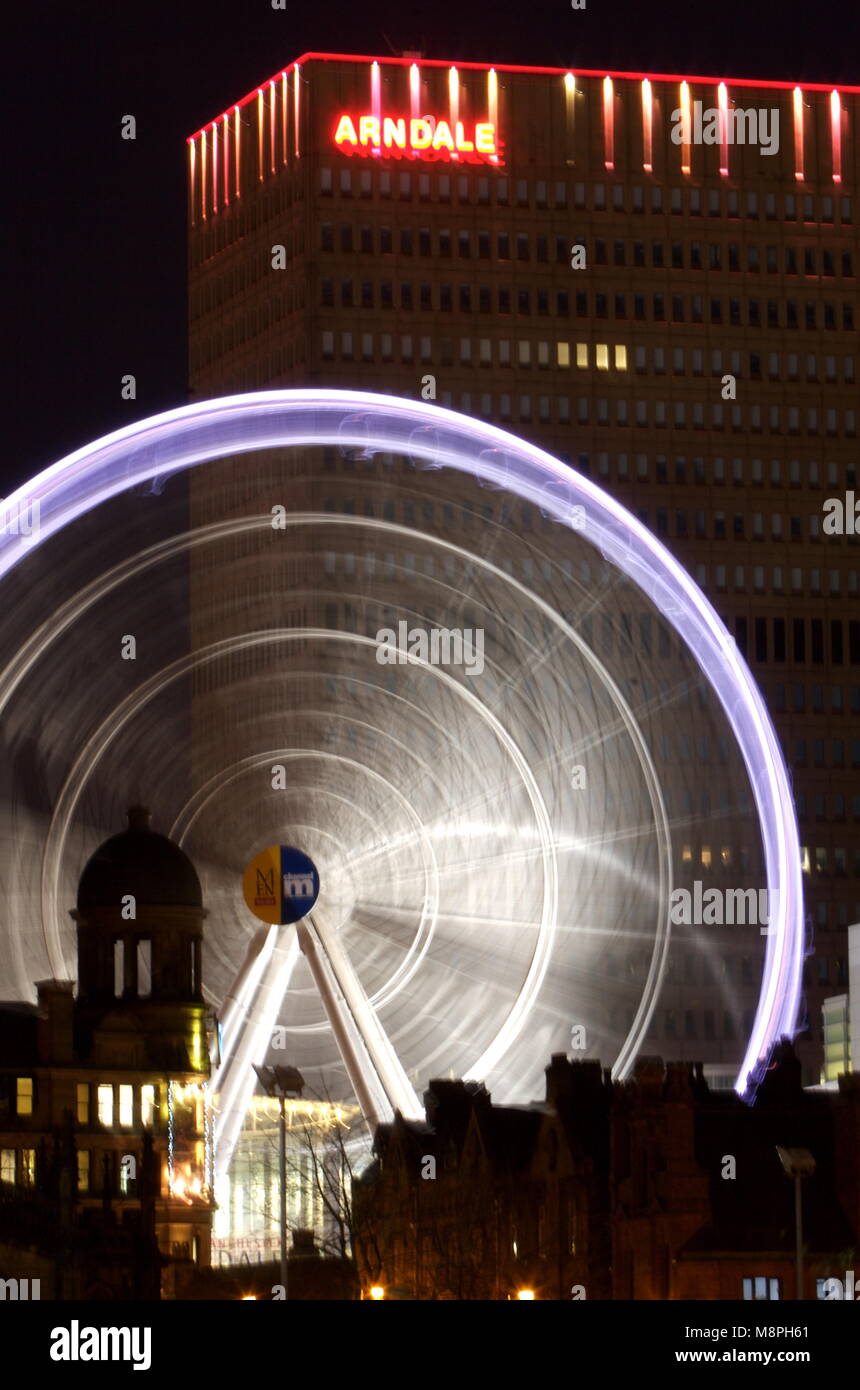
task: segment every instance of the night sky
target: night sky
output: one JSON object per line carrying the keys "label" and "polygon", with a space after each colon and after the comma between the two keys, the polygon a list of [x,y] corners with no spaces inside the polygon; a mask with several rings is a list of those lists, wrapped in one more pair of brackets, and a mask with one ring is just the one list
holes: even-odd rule
{"label": "night sky", "polygon": [[[40,468],[107,431],[186,401],[185,136],[306,49],[387,55],[416,48],[429,57],[469,60],[860,83],[860,7],[852,0],[717,0],[709,5],[682,0],[587,0],[586,11],[573,11],[568,0],[526,0],[501,7],[469,0],[450,5],[391,0],[387,3],[311,4],[288,0],[286,10],[272,10],[270,0],[145,1],[88,0],[82,5],[41,0],[4,23],[6,118],[4,123],[5,343],[9,352],[0,491],[5,494]],[[138,399],[128,404],[120,400],[120,377],[129,371],[137,377]],[[129,112],[137,118],[137,141],[120,139],[120,119]]]}

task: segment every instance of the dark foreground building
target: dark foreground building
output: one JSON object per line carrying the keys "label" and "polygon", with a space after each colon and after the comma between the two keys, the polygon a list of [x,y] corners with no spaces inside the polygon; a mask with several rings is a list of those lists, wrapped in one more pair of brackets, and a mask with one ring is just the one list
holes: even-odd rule
{"label": "dark foreground building", "polygon": [[40,981],[37,1005],[13,1004],[0,1007],[0,1277],[16,1280],[39,1278],[41,1298],[150,1298],[172,1293],[184,1268],[209,1264],[212,1209],[212,1136],[207,1017],[201,985],[203,910],[199,880],[190,860],[172,841],[150,829],[146,810],[131,808],[128,830],[109,839],[90,859],[80,879],[76,911],[79,976],[76,998],[73,981]]}
{"label": "dark foreground building", "polygon": [[533,1295],[537,1299],[793,1299],[795,1295],[794,1185],[783,1174],[776,1147],[809,1149],[816,1172],[803,1182],[805,1298],[814,1300],[824,1279],[843,1281],[854,1265],[860,1228],[860,1187],[857,1159],[860,1136],[860,1075],[843,1076],[838,1093],[811,1093],[801,1089],[799,1064],[789,1043],[779,1047],[753,1106],[708,1088],[699,1066],[641,1057],[633,1081],[615,1085],[597,1063],[554,1056],[547,1070],[546,1101],[527,1108],[497,1108],[479,1084],[436,1080],[425,1094],[426,1123],[408,1123],[401,1118],[377,1131],[374,1164],[356,1186],[355,1205],[363,1241],[358,1255],[362,1286],[380,1285],[388,1296],[408,1298],[502,1299]]}

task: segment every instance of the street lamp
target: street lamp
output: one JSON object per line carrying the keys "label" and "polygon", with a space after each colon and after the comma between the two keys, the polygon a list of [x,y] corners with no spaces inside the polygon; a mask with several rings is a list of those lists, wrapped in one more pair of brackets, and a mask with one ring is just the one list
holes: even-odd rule
{"label": "street lamp", "polygon": [[816,1167],[816,1162],[809,1150],[802,1148],[787,1148],[775,1146],[785,1174],[794,1180],[795,1188],[796,1267],[796,1300],[803,1300],[803,1252],[801,1183],[804,1177],[812,1177]]}
{"label": "street lamp", "polygon": [[517,1301],[535,1301],[535,1290],[527,1288],[523,1288],[517,1291],[516,1298]]}
{"label": "street lamp", "polygon": [[287,1193],[286,1170],[286,1121],[285,1102],[287,1098],[300,1098],[304,1085],[304,1080],[297,1068],[282,1066],[255,1066],[254,1069],[263,1088],[270,1097],[278,1099],[280,1115],[280,1273],[285,1300],[287,1296]]}
{"label": "street lamp", "polygon": [[385,1289],[379,1285],[370,1286],[369,1293],[370,1300],[377,1301],[385,1300]]}

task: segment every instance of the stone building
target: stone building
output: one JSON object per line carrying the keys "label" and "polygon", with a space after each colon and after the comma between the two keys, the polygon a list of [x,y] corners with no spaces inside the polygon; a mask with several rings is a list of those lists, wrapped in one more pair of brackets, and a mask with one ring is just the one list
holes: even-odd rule
{"label": "stone building", "polygon": [[[11,1004],[0,1007],[0,1202],[3,1208],[2,1272],[11,1278],[34,1258],[43,1272],[42,1297],[158,1297],[158,1266],[164,1266],[163,1292],[174,1287],[175,1266],[209,1264],[212,1209],[212,1135],[207,1011],[201,989],[203,908],[197,871],[178,846],[149,827],[149,812],[132,807],[127,829],[100,846],[83,869],[73,916],[77,930],[79,979],[76,994],[73,980],[39,981],[37,1005]],[[141,1252],[147,1250],[148,1274],[140,1276]]]}

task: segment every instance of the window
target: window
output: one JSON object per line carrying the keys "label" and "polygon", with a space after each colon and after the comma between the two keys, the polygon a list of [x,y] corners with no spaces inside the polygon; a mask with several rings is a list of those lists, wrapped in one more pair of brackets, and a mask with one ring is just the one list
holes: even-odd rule
{"label": "window", "polygon": [[36,1171],[36,1153],[35,1149],[29,1148],[21,1149],[21,1169],[20,1178],[22,1185],[31,1187],[35,1185]]}
{"label": "window", "polygon": [[100,1084],[97,1088],[97,1110],[99,1123],[107,1127],[112,1126],[114,1105],[113,1098],[113,1086],[109,1084]]}
{"label": "window", "polygon": [[145,1128],[152,1127],[154,1122],[155,1112],[155,1086],[150,1084],[146,1084],[141,1087],[141,1125]]}
{"label": "window", "polygon": [[89,1112],[90,1108],[89,1097],[89,1087],[87,1083],[78,1083],[76,1090],[77,1104],[76,1104],[78,1124],[86,1126],[89,1124]]}
{"label": "window", "polygon": [[34,1084],[33,1079],[28,1077],[18,1077],[16,1081],[16,1115],[28,1116],[33,1114]]}
{"label": "window", "polygon": [[119,1122],[121,1126],[130,1127],[133,1123],[133,1086],[126,1084],[119,1085]]}
{"label": "window", "polygon": [[15,1149],[2,1149],[0,1152],[0,1182],[4,1183],[15,1184]]}
{"label": "window", "polygon": [[78,1191],[84,1193],[89,1191],[90,1183],[90,1151],[78,1149],[77,1154],[77,1185]]}

